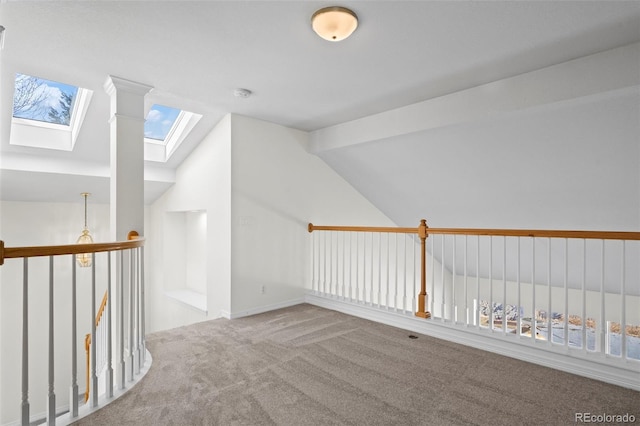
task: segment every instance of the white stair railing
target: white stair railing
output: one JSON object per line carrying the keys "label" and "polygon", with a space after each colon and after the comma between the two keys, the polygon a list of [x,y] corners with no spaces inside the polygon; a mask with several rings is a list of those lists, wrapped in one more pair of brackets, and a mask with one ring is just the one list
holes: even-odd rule
{"label": "white stair railing", "polygon": [[[67,424],[79,417],[78,387],[77,330],[83,323],[90,332],[89,376],[88,393],[90,410],[99,408],[99,396],[107,402],[114,397],[112,346],[115,341],[118,357],[116,361],[124,378],[125,369],[129,371],[128,382],[123,379],[119,384],[120,391],[139,375],[146,361],[144,335],[144,238],[140,238],[136,232],[132,230],[127,241],[118,242],[29,247],[5,247],[4,241],[0,241],[0,266],[10,259],[22,259],[22,305],[21,386],[18,424],[28,425],[41,416],[31,414],[29,332],[35,327],[47,326],[47,380],[45,417],[47,425],[55,425],[60,418],[60,413],[68,411],[58,424]],[[41,324],[29,324],[29,297],[30,275],[34,268],[30,264],[30,258],[48,257],[47,323]],[[55,343],[54,302],[56,291],[69,284],[71,292],[71,320],[68,328],[71,342],[70,359],[55,359]],[[76,266],[76,254],[92,253],[90,287],[90,299],[78,302],[78,270]],[[55,371],[57,363],[71,363],[70,394],[68,407],[56,405]],[[97,265],[104,261],[100,270],[106,269],[106,288],[103,313],[98,318],[96,308]],[[56,265],[65,264],[55,260],[67,257],[71,263],[71,275],[67,285],[56,273]],[[90,305],[91,316],[90,321],[78,321],[77,311],[80,303]],[[117,326],[114,333],[111,317],[117,311]],[[118,255],[115,264],[115,274],[112,274],[112,257]],[[112,298],[112,286],[118,297]],[[100,384],[105,392],[99,394]],[[112,283],[112,275],[117,278]],[[129,356],[125,359],[125,349]],[[103,383],[98,382],[101,376]]]}

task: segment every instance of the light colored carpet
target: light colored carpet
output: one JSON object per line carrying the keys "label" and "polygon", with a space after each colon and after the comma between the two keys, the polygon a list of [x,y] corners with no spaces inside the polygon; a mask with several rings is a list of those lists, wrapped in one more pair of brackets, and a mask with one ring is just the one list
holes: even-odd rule
{"label": "light colored carpet", "polygon": [[627,389],[421,335],[306,304],[292,307],[236,320],[220,319],[151,334],[147,338],[147,346],[153,357],[152,367],[142,381],[120,399],[77,423],[81,425],[508,425],[574,425],[576,411],[597,414],[633,414],[640,423],[640,393]]}

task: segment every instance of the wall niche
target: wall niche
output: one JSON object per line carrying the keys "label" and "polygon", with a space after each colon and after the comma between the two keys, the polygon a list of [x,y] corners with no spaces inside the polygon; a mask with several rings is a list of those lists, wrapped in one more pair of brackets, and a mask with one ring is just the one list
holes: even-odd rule
{"label": "wall niche", "polygon": [[199,209],[198,211],[177,211],[165,213],[164,240],[164,285],[165,295],[207,314],[207,275],[206,268],[207,212]]}

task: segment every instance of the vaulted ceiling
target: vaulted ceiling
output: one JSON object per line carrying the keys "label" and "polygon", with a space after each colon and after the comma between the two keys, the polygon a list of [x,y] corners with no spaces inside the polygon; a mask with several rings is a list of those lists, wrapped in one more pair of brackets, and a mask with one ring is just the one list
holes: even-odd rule
{"label": "vaulted ceiling", "polygon": [[[108,203],[109,129],[109,100],[102,86],[109,74],[153,86],[147,102],[163,104],[203,114],[203,119],[168,163],[147,163],[146,199],[150,203],[171,184],[169,175],[225,113],[233,112],[308,131],[312,131],[531,71],[640,40],[640,3],[636,1],[506,1],[492,2],[426,1],[346,1],[339,4],[354,9],[361,23],[351,38],[336,44],[319,39],[309,26],[313,11],[332,4],[321,1],[151,1],[67,2],[49,1],[15,2],[0,2],[0,24],[5,28],[0,59],[0,200],[77,201],[80,191],[94,192],[99,202]],[[84,87],[95,91],[74,151],[70,153],[9,145],[14,73],[23,73]],[[246,99],[234,97],[234,88],[248,88],[254,95]]]}

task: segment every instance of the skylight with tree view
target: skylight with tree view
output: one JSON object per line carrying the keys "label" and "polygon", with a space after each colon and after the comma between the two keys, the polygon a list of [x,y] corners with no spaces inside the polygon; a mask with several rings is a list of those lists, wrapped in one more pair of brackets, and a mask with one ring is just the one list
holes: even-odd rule
{"label": "skylight with tree view", "polygon": [[75,99],[78,91],[78,87],[40,78],[24,74],[17,73],[15,79],[15,84],[13,104],[13,117],[47,123],[69,126],[71,121]]}
{"label": "skylight with tree view", "polygon": [[169,133],[174,125],[182,110],[161,105],[154,104],[151,108],[147,116],[144,127],[144,133],[145,137],[151,139],[159,141],[165,141]]}

